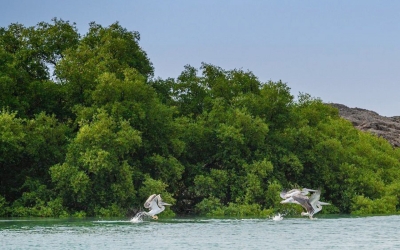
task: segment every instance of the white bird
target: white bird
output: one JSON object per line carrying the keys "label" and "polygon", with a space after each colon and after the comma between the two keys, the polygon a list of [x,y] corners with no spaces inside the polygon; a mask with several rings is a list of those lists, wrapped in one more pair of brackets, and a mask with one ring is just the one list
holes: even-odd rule
{"label": "white bird", "polygon": [[158,219],[158,217],[157,215],[165,210],[165,205],[172,205],[164,202],[163,202],[160,195],[152,194],[146,201],[144,204],[144,207],[150,209],[150,211],[145,213],[150,216],[154,219]]}
{"label": "white bird", "polygon": [[322,205],[331,205],[328,203],[319,201],[321,192],[320,190],[316,190],[310,197],[303,195],[295,195],[291,197],[295,201],[292,203],[296,203],[299,204],[304,208],[305,208],[307,212],[302,212],[301,215],[304,216],[309,216],[310,219],[313,219],[313,215],[317,213],[322,210]]}

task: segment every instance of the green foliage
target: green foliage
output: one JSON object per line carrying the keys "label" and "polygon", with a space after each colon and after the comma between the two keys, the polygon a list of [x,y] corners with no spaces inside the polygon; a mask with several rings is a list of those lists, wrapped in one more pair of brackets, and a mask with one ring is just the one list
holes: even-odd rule
{"label": "green foliage", "polygon": [[187,116],[194,116],[198,115],[202,113],[204,108],[206,108],[208,104],[208,91],[202,82],[201,78],[197,76],[197,69],[186,64],[185,69],[177,79],[176,83],[172,85],[172,100],[175,100],[175,104],[178,108],[181,114]]}
{"label": "green foliage", "polygon": [[228,188],[229,179],[228,174],[226,170],[211,169],[210,174],[206,176],[204,175],[197,175],[194,180],[194,187],[196,195],[202,197],[219,197],[219,199],[225,200]]}
{"label": "green foliage", "polygon": [[20,198],[13,203],[11,215],[24,217],[30,216],[37,217],[64,217],[68,216],[68,213],[63,206],[62,201],[60,198],[51,199],[52,194],[51,190],[48,190],[46,186],[41,184],[38,180],[33,180],[29,179],[25,182],[24,186],[28,191],[24,192]]}
{"label": "green foliage", "polygon": [[249,165],[245,164],[244,167],[247,174],[245,180],[245,192],[244,202],[250,204],[254,203],[259,204],[265,204],[265,192],[267,189],[267,185],[265,185],[265,181],[267,177],[272,171],[273,169],[272,163],[264,159],[262,161],[254,162]]}
{"label": "green foliage", "polygon": [[76,211],[73,215],[72,213],[72,217],[79,218],[85,218],[87,216],[86,212],[82,211]]}
{"label": "green foliage", "polygon": [[[23,148],[23,143],[26,135],[24,131],[23,120],[16,118],[16,113],[12,113],[4,109],[0,114],[0,153],[1,151],[0,162],[3,164],[11,164],[17,160],[14,157],[22,152]],[[5,172],[1,175],[5,174]]]}
{"label": "green foliage", "polygon": [[159,155],[154,155],[150,157],[149,158],[149,165],[152,165],[154,169],[154,172],[153,176],[159,180],[163,181],[165,183],[170,183],[174,184],[180,180],[181,180],[184,169],[184,167],[175,157],[171,156],[167,158],[163,157]]}
{"label": "green foliage", "polygon": [[[103,207],[95,208],[95,216],[100,217],[120,217],[124,215],[125,214],[125,210],[123,209],[118,205],[114,203],[112,203],[112,204],[105,208]],[[84,214],[79,214],[78,212],[77,217],[86,215]]]}
{"label": "green foliage", "polygon": [[65,158],[65,148],[69,131],[68,127],[58,122],[55,117],[51,117],[47,116],[43,113],[37,114],[34,119],[25,119],[17,118],[15,113],[11,113],[3,109],[0,115],[0,167],[0,193],[11,203],[23,194],[25,185],[27,178],[33,179],[39,181],[44,185],[50,183],[50,177],[48,173],[48,167]]}
{"label": "green foliage", "polygon": [[352,214],[362,215],[371,214],[392,214],[396,213],[396,207],[398,203],[398,199],[396,197],[390,196],[385,196],[381,198],[372,200],[369,198],[362,195],[354,198],[352,209]]}
{"label": "green foliage", "polygon": [[70,209],[77,210],[83,210],[89,215],[101,213],[101,208],[108,209],[112,215],[116,209],[107,208],[114,204],[126,207],[133,201],[133,197],[135,193],[132,179],[133,171],[132,167],[125,161],[120,162],[125,156],[133,153],[141,143],[140,133],[131,128],[126,121],[115,121],[102,110],[97,113],[91,122],[82,121],[80,129],[76,137],[70,146],[65,163],[56,165],[50,168],[51,177],[61,197]]}
{"label": "green foliage", "polygon": [[24,117],[33,117],[36,113],[44,112],[57,115],[60,118],[66,118],[66,109],[62,106],[65,102],[63,86],[55,83],[52,79],[52,69],[57,66],[66,51],[76,47],[79,37],[75,25],[56,18],[50,23],[41,22],[34,27],[25,27],[20,24],[12,24],[5,28],[0,28],[0,53],[5,66],[0,68],[0,89],[1,90],[0,107],[9,107],[13,110],[18,112],[19,116]]}
{"label": "green foliage", "polygon": [[152,76],[153,72],[153,68],[145,53],[138,44],[140,37],[138,32],[130,32],[123,28],[117,23],[115,23],[106,28],[93,22],[90,25],[88,33],[81,39],[76,48],[67,50],[63,58],[56,67],[56,73],[59,79],[63,84],[65,88],[69,107],[71,108],[76,104],[91,105],[93,101],[91,96],[97,85],[96,82],[98,77],[105,72],[113,73],[119,79],[124,79],[124,71],[128,68],[133,68],[146,77]]}
{"label": "green foliage", "polygon": [[265,193],[265,197],[266,203],[271,208],[276,208],[274,209],[281,208],[282,208],[282,204],[279,203],[282,201],[282,200],[279,194],[283,189],[280,183],[276,181],[272,181],[274,182],[269,183],[268,187]]}
{"label": "green foliage", "polygon": [[203,63],[199,69],[186,65],[182,73],[175,79],[152,79],[154,70],[146,54],[139,45],[140,36],[138,32],[125,30],[118,22],[105,27],[92,22],[86,35],[79,35],[75,24],[55,18],[51,23],[41,22],[31,28],[16,23],[0,29],[0,216],[52,216],[56,217],[123,216],[134,206],[141,206],[148,196],[154,193],[161,194],[165,202],[175,204],[160,215],[172,216],[176,213],[195,213],[213,216],[263,216],[282,211],[298,216],[302,207],[280,204],[279,192],[284,188],[299,187],[322,188],[322,200],[333,204],[324,208],[321,213],[386,214],[400,211],[400,149],[394,148],[384,139],[356,130],[351,123],[340,118],[338,110],[303,92],[296,98],[291,95],[289,86],[281,81],[262,83],[252,72],[238,69],[226,70],[214,65]]}
{"label": "green foliage", "polygon": [[8,205],[6,199],[2,196],[0,194],[0,217],[3,217],[8,214],[8,209],[9,211]]}
{"label": "green foliage", "polygon": [[[216,211],[221,211],[223,205],[221,204],[220,199],[214,197],[210,197],[204,199],[200,202],[196,204],[196,211],[198,214],[205,215],[211,215],[216,214]],[[224,214],[220,214],[218,215],[222,215]]]}

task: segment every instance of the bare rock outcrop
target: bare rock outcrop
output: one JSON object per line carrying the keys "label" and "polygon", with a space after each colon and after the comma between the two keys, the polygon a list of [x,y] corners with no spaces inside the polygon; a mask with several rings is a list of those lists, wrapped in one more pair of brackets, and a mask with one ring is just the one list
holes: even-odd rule
{"label": "bare rock outcrop", "polygon": [[373,111],[368,110],[359,108],[350,108],[344,105],[340,104],[333,103],[329,103],[329,104],[339,109],[339,115],[345,119],[350,121],[357,129],[370,132],[388,140],[392,146],[396,147],[400,147],[400,116],[387,117],[379,115],[379,114]]}

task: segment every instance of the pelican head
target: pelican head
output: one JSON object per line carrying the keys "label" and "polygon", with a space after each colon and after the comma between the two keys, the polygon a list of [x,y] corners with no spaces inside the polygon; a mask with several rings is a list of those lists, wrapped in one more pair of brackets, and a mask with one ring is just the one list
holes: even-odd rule
{"label": "pelican head", "polygon": [[306,195],[307,195],[311,192],[316,192],[317,190],[307,188],[303,188],[301,191],[301,194]]}

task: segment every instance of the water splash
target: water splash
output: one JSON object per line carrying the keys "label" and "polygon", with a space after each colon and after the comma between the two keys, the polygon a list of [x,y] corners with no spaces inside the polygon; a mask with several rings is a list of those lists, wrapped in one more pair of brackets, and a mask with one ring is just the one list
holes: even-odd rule
{"label": "water splash", "polygon": [[143,222],[143,218],[147,216],[147,213],[145,212],[139,212],[129,221],[133,223],[138,223]]}
{"label": "water splash", "polygon": [[271,220],[275,221],[279,221],[283,220],[283,216],[285,215],[279,213],[271,218],[273,219]]}

